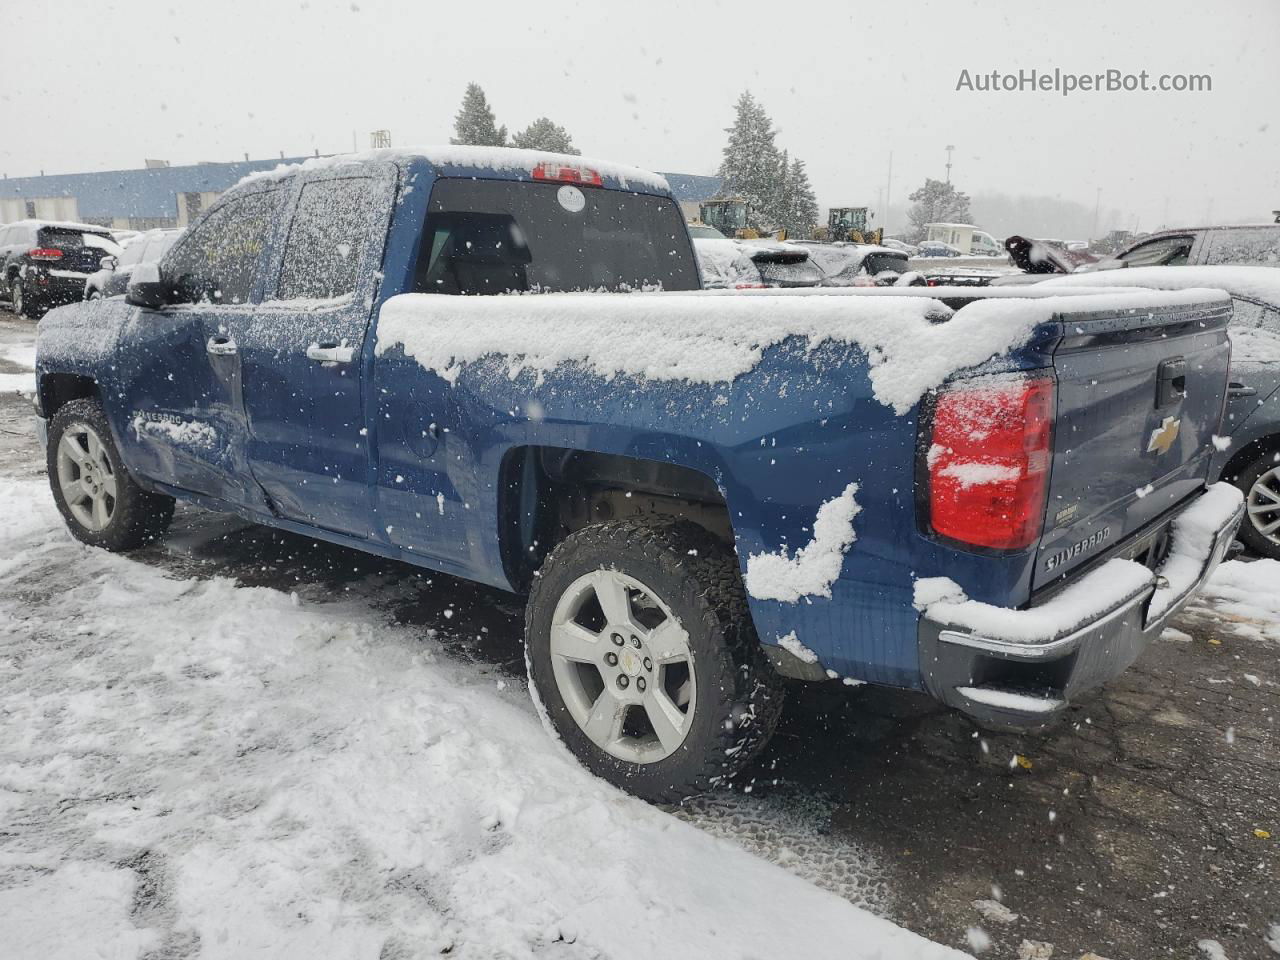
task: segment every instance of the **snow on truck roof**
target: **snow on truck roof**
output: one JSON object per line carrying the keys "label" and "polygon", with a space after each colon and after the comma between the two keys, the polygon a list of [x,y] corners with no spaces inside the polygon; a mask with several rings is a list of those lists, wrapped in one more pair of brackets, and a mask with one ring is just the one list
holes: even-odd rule
{"label": "snow on truck roof", "polygon": [[237,185],[287,177],[300,172],[332,169],[347,165],[420,159],[424,160],[446,175],[485,170],[522,173],[532,176],[534,169],[542,165],[588,168],[625,189],[638,187],[654,191],[669,192],[670,188],[666,179],[660,175],[640,168],[587,157],[516,148],[444,145],[377,149],[357,153],[311,158],[299,163],[283,163],[270,170],[251,173],[240,180]]}
{"label": "snow on truck roof", "polygon": [[62,221],[35,219],[25,219],[8,224],[0,224],[0,226],[15,227],[32,227],[40,229],[48,228],[87,232],[109,236],[110,232],[108,228],[96,225],[70,221]]}

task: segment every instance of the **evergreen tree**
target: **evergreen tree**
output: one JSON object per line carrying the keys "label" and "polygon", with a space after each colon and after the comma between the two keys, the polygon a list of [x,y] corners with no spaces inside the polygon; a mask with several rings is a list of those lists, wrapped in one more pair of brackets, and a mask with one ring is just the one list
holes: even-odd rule
{"label": "evergreen tree", "polygon": [[774,140],[776,131],[763,108],[748,91],[741,95],[735,107],[735,122],[726,131],[730,138],[723,149],[719,175],[723,181],[721,196],[740,197],[750,204],[750,224],[759,228],[770,221],[777,207],[781,160]]}
{"label": "evergreen tree", "polygon": [[911,225],[910,242],[918,243],[928,234],[924,226],[929,223],[950,222],[970,223],[969,197],[949,183],[928,178],[923,186],[908,196],[912,204],[908,212],[908,218]]}
{"label": "evergreen tree", "polygon": [[798,238],[810,238],[819,220],[819,207],[802,160],[796,158],[790,162],[786,178],[787,208],[787,215],[781,224],[787,228],[789,235]]}
{"label": "evergreen tree", "polygon": [[512,143],[515,147],[541,150],[578,156],[581,152],[573,145],[571,137],[565,128],[544,117],[540,117],[513,137]]}
{"label": "evergreen tree", "polygon": [[461,107],[455,117],[454,128],[454,136],[450,142],[457,145],[507,146],[507,128],[497,126],[494,114],[481,87],[475,83],[469,83],[465,91]]}

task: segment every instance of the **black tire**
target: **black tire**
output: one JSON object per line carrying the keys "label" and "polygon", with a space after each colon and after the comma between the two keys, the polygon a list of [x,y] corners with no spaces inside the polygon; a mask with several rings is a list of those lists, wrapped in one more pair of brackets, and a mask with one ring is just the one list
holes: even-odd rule
{"label": "black tire", "polygon": [[[1255,520],[1267,523],[1280,519],[1280,509],[1274,511],[1251,514],[1247,512],[1238,534],[1238,539],[1251,551],[1261,557],[1280,560],[1280,544],[1260,531],[1255,524]],[[1245,495],[1247,505],[1262,504],[1265,498],[1251,499],[1251,490],[1263,475],[1280,469],[1279,454],[1274,450],[1267,450],[1240,473],[1235,482]],[[1276,489],[1280,482],[1269,482],[1267,488]],[[1272,538],[1280,534],[1278,529],[1271,534]]]}
{"label": "black tire", "polygon": [[34,306],[24,290],[24,280],[20,277],[14,277],[10,285],[10,301],[12,310],[16,316],[27,318],[33,317],[33,310]]}
{"label": "black tire", "polygon": [[[590,771],[629,792],[648,801],[676,803],[702,793],[733,776],[767,743],[777,724],[784,701],[784,687],[763,656],[748,609],[737,562],[732,552],[705,530],[688,521],[665,518],[634,518],[594,524],[569,536],[551,552],[535,579],[526,610],[526,656],[532,693],[561,740]],[[551,655],[551,628],[558,603],[583,577],[600,570],[616,572],[640,582],[668,607],[688,636],[695,705],[683,741],[670,755],[646,762],[634,762],[612,755],[590,738],[569,710],[556,678]],[[660,687],[662,680],[655,672],[648,683]]]}
{"label": "black tire", "polygon": [[[109,424],[97,399],[86,398],[66,402],[55,414],[49,423],[46,457],[50,485],[55,502],[73,536],[87,544],[115,552],[132,550],[160,537],[166,532],[174,514],[175,501],[170,497],[149,492],[141,488],[128,473],[116,448]],[[101,444],[101,465],[93,468],[92,478],[100,481],[105,477],[114,484],[115,496],[110,498],[109,518],[100,529],[89,528],[69,503],[59,474],[59,448],[68,432],[72,434],[71,443],[79,444],[79,432],[88,427]],[[92,508],[81,507],[80,512],[92,512]]]}

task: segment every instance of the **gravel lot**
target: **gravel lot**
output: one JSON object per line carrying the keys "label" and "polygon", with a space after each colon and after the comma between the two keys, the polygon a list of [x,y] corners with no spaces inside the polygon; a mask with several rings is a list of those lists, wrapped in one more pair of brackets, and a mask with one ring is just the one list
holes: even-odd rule
{"label": "gravel lot", "polygon": [[[1045,735],[991,735],[918,695],[869,688],[809,687],[796,691],[776,739],[737,789],[699,801],[676,814],[939,943],[974,950],[968,928],[979,927],[990,941],[986,957],[1038,956],[1023,941],[1051,942],[1054,957],[1079,957],[1089,951],[1109,959],[1210,956],[1200,941],[1216,940],[1231,960],[1280,954],[1280,813],[1277,802],[1280,767],[1276,723],[1280,636],[1275,623],[1218,611],[1210,599],[1190,607],[1129,673],[1074,710],[1068,723]],[[180,577],[231,577],[243,585],[361,597],[389,621],[421,629],[468,669],[521,683],[520,603],[505,594],[201,511],[181,508],[170,540],[134,557]],[[44,474],[28,400],[8,391],[0,396],[0,476],[26,478]],[[35,326],[0,311],[0,349],[30,346]],[[0,358],[0,384],[10,385],[24,367]]]}

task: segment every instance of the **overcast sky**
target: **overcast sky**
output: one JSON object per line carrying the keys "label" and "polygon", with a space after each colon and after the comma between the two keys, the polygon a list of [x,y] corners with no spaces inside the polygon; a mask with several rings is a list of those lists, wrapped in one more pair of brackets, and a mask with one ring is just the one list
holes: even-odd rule
{"label": "overcast sky", "polygon": [[[1051,4],[940,2],[657,2],[393,2],[389,0],[186,3],[148,0],[33,3],[6,2],[0,110],[0,171],[10,176],[134,167],[150,156],[180,163],[344,151],[367,147],[369,130],[387,128],[396,146],[446,142],[466,82],[481,83],[501,121],[514,131],[543,113],[568,128],[583,153],[661,170],[713,174],[738,94],[750,88],[779,128],[778,143],[806,161],[821,205],[877,205],[893,152],[892,197],[898,203],[927,176],[944,177],[945,146],[955,145],[952,179],[965,191],[1059,196],[1119,208],[1146,230],[1167,222],[1265,218],[1280,205],[1280,4],[1272,0],[1127,2],[1082,0]],[[982,93],[955,90],[961,72],[1073,71],[1211,74],[1212,93]]]}

